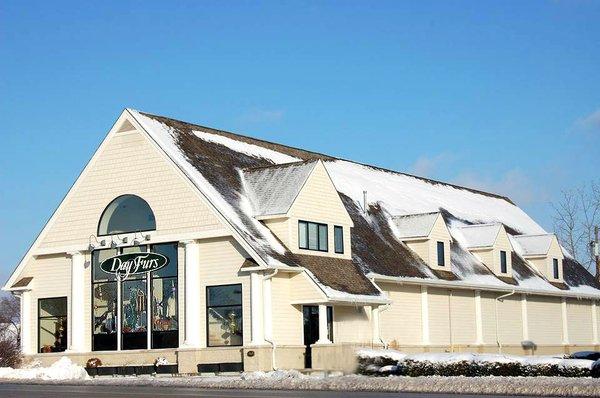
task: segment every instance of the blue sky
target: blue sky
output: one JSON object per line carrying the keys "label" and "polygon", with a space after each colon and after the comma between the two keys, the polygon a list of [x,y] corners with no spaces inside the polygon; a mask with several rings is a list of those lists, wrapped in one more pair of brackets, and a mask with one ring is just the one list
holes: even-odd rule
{"label": "blue sky", "polygon": [[7,278],[124,107],[131,107],[390,168],[509,195],[547,229],[552,229],[551,205],[561,191],[598,177],[600,129],[600,7],[599,1],[462,2],[458,1],[370,2],[227,2],[42,2],[2,1],[0,8],[0,241],[0,281]]}

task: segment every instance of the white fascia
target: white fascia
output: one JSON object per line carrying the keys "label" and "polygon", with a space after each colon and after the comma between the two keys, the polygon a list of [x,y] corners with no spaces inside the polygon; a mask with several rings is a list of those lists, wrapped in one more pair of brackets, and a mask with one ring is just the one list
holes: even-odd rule
{"label": "white fascia", "polygon": [[600,299],[600,294],[593,294],[577,293],[565,291],[550,291],[531,289],[515,286],[496,286],[476,284],[455,282],[443,280],[429,279],[409,277],[396,277],[372,273],[366,275],[376,282],[384,282],[413,285],[422,285],[436,287],[442,287],[456,289],[491,291],[504,292],[515,292],[536,295],[563,297],[568,297],[580,299],[587,299],[596,300]]}

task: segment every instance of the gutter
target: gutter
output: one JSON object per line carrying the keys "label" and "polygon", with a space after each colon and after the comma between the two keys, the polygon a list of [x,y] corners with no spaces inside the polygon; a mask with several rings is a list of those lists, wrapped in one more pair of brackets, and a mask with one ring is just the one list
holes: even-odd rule
{"label": "gutter", "polygon": [[485,291],[508,292],[515,292],[546,296],[567,297],[582,299],[600,300],[600,292],[598,295],[582,293],[576,293],[562,290],[552,291],[529,289],[517,286],[498,286],[478,284],[454,282],[443,280],[415,278],[399,277],[395,277],[378,274],[370,273],[366,275],[375,281],[411,285],[422,285],[436,287],[444,287],[454,289],[481,290]]}

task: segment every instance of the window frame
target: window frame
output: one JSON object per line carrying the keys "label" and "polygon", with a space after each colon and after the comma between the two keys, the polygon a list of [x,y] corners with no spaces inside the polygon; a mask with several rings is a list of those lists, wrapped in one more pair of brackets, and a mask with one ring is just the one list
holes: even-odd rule
{"label": "window frame", "polygon": [[[441,241],[436,241],[436,251],[437,259],[436,263],[438,267],[444,267],[446,266],[445,259],[445,242]],[[441,248],[441,259],[440,256],[440,246]]]}
{"label": "window frame", "polygon": [[[65,350],[56,352],[65,352],[69,349],[69,301],[68,296],[55,296],[51,297],[41,297],[37,299],[37,354],[50,354],[55,352],[45,353],[41,351],[41,344],[40,321],[42,319],[61,318],[65,318],[67,326],[67,329],[65,335],[66,342],[65,346]],[[64,299],[66,304],[66,314],[63,316],[49,316],[41,317],[41,302],[44,300],[51,300],[54,299]]]}
{"label": "window frame", "polygon": [[[244,324],[243,293],[243,283],[231,283],[229,284],[224,284],[205,286],[205,320],[206,342],[206,348],[233,347],[240,347],[244,345]],[[237,307],[240,306],[241,317],[240,317],[242,326],[241,331],[241,338],[240,344],[220,345],[210,345],[209,320],[209,308],[216,308]],[[227,287],[225,286],[239,286],[241,291],[240,296],[240,305],[227,305],[213,306],[209,305],[209,288]]]}
{"label": "window frame", "polygon": [[560,268],[559,259],[557,258],[552,258],[552,264],[553,278],[556,280],[560,279],[560,271],[559,266]]}
{"label": "window frame", "polygon": [[[343,226],[335,225],[334,226],[334,252],[337,254],[344,254],[344,231]],[[337,238],[336,231],[341,231],[341,236],[339,242],[341,249],[340,251],[337,250],[337,246],[338,240]]]}
{"label": "window frame", "polygon": [[[328,252],[328,224],[308,221],[304,220],[298,220],[298,248],[302,250],[306,250],[322,252]],[[310,235],[309,231],[309,227],[311,224],[316,226],[317,233],[316,238],[317,245],[317,249],[310,249],[309,237]],[[300,246],[300,224],[306,224],[306,235],[305,237],[306,247]],[[326,235],[325,244],[325,248],[323,249],[320,244],[321,240],[321,227],[325,227]]]}
{"label": "window frame", "polygon": [[507,251],[504,250],[500,250],[500,273],[503,274],[508,274],[508,264]]}

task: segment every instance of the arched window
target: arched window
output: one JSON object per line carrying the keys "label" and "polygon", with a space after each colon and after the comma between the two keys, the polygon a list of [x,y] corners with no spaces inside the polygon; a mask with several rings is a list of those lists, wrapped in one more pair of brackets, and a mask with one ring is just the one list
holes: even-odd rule
{"label": "arched window", "polygon": [[146,201],[139,197],[134,195],[122,195],[113,200],[106,208],[101,216],[98,228],[98,235],[107,235],[140,231],[156,230],[156,224],[154,214]]}

